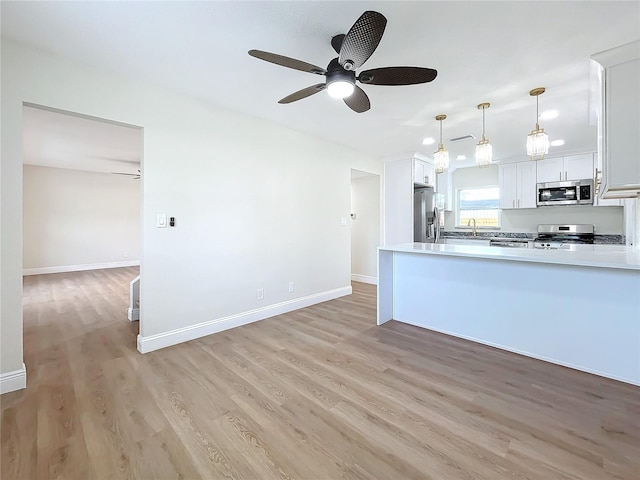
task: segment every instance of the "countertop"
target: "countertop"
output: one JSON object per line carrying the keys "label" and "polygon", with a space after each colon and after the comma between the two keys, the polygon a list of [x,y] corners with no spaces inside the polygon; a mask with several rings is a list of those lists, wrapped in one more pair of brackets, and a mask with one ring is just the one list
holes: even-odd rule
{"label": "countertop", "polygon": [[466,257],[525,262],[572,265],[589,267],[633,270],[640,271],[640,249],[621,245],[572,245],[569,250],[560,249],[556,250],[494,247],[484,246],[422,243],[407,243],[402,244],[378,247],[382,251]]}
{"label": "countertop", "polygon": [[[537,233],[520,233],[514,232],[484,231],[479,231],[474,236],[470,230],[454,231],[446,230],[441,233],[441,239],[448,239],[483,240],[511,240],[532,241],[537,237]],[[594,244],[607,245],[625,245],[625,238],[623,235],[611,234],[594,234]]]}

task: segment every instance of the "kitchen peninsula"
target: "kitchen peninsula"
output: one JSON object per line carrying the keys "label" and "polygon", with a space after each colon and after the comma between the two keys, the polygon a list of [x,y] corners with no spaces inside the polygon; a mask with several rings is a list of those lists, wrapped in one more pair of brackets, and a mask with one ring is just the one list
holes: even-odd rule
{"label": "kitchen peninsula", "polygon": [[378,325],[392,319],[558,364],[630,383],[640,385],[640,249],[623,246],[579,246],[571,251],[524,249],[460,245],[409,243],[378,248]]}

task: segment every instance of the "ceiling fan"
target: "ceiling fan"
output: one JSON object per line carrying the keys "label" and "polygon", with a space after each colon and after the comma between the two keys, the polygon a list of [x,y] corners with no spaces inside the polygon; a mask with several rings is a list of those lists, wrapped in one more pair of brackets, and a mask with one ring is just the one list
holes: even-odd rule
{"label": "ceiling fan", "polygon": [[249,50],[249,55],[262,60],[286,67],[327,77],[325,81],[298,91],[281,99],[278,103],[285,104],[300,100],[326,89],[331,96],[342,99],[354,112],[361,113],[370,109],[370,101],[365,92],[355,84],[356,80],[363,84],[396,86],[417,84],[430,82],[436,78],[437,71],[429,68],[404,66],[377,68],[361,72],[356,77],[356,72],[374,52],[380,42],[388,20],[381,14],[374,11],[365,11],[356,21],[347,34],[339,34],[332,38],[331,45],[339,56],[330,61],[326,69],[293,58],[258,50]]}
{"label": "ceiling fan", "polygon": [[113,175],[117,175],[130,176],[134,179],[140,179],[141,175],[140,173],[140,169],[137,169],[137,174],[128,173],[120,172],[109,172]]}

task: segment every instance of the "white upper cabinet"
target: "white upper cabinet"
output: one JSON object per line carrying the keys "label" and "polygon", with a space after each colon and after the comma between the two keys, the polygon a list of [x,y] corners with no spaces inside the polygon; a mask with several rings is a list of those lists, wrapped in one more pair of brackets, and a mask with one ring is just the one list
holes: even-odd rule
{"label": "white upper cabinet", "polygon": [[593,159],[593,154],[589,153],[589,154],[569,156],[564,158],[565,180],[574,180],[593,179],[595,174]]}
{"label": "white upper cabinet", "polygon": [[563,157],[551,158],[540,160],[536,162],[537,176],[537,183],[543,183],[574,180],[582,180],[594,177],[593,154],[585,154]]}
{"label": "white upper cabinet", "polygon": [[523,163],[518,163],[517,174],[517,181],[518,195],[517,208],[537,208],[537,202],[536,166],[531,162],[525,162]]}
{"label": "white upper cabinet", "polygon": [[558,158],[549,158],[537,161],[536,163],[537,171],[537,182],[541,183],[564,181],[564,161],[562,157]]}
{"label": "white upper cabinet", "polygon": [[528,161],[517,163],[499,165],[500,209],[536,208],[536,197],[537,193],[536,178],[536,163]]}
{"label": "white upper cabinet", "polygon": [[499,205],[501,209],[509,209],[516,208],[517,188],[517,164],[505,164],[499,166],[499,177],[500,199]]}
{"label": "white upper cabinet", "polygon": [[431,164],[422,160],[414,159],[414,183],[422,185],[432,186],[436,189],[436,180],[435,167]]}
{"label": "white upper cabinet", "polygon": [[598,156],[596,164],[601,172],[601,179],[599,195],[603,198],[630,198],[640,196],[640,41],[636,41],[592,56],[597,63],[592,71],[593,75],[592,81],[598,81],[600,97],[594,106],[598,117]]}

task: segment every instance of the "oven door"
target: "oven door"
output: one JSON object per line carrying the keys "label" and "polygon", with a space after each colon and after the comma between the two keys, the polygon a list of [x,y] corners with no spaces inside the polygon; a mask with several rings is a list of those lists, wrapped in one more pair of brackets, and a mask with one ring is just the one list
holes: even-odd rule
{"label": "oven door", "polygon": [[559,182],[556,184],[538,184],[537,206],[560,205],[575,205],[579,203],[579,186],[571,182]]}

